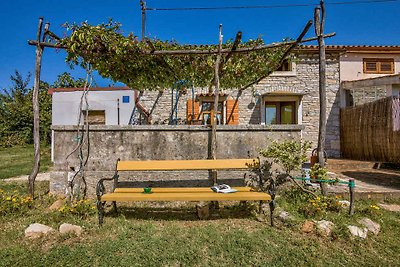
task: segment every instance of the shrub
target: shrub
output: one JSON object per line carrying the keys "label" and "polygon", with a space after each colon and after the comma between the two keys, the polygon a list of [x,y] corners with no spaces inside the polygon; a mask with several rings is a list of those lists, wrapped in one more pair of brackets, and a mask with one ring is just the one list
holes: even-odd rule
{"label": "shrub", "polygon": [[308,160],[307,152],[311,147],[311,142],[307,141],[302,142],[294,140],[289,140],[291,141],[286,141],[282,142],[272,141],[271,145],[270,145],[265,149],[260,151],[260,154],[265,157],[270,158],[276,163],[281,165],[286,173],[286,174],[290,174],[292,171],[300,168],[302,164]]}

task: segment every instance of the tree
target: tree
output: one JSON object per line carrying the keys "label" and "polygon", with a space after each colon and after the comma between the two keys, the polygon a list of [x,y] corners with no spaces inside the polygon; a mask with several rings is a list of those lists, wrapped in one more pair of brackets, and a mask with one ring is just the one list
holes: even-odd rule
{"label": "tree", "polygon": [[[50,94],[49,95],[48,90],[50,86],[47,82],[42,81],[40,82],[39,95],[40,117],[40,130],[41,142],[45,143],[46,144],[50,144],[51,140],[51,134],[52,112],[52,98]],[[30,94],[30,99],[32,99],[32,91],[31,89],[29,96]]]}
{"label": "tree", "polygon": [[[32,100],[32,88],[27,86],[29,85],[31,74],[29,74],[24,78],[17,69],[15,72],[10,78],[12,82],[12,86],[8,89],[3,89],[0,93],[0,146],[8,146],[30,144],[33,142],[33,115],[31,98]],[[50,143],[51,107],[51,97],[48,93],[49,84],[42,81],[40,83],[39,95],[40,111],[40,124],[41,142],[48,144]]]}
{"label": "tree", "polygon": [[83,87],[85,83],[85,79],[81,78],[76,79],[73,77],[72,77],[70,73],[66,72],[63,73],[57,76],[57,80],[53,83],[52,87],[57,88],[76,88]]}
{"label": "tree", "polygon": [[32,107],[30,91],[28,87],[30,81],[31,73],[24,79],[20,73],[16,70],[14,75],[9,76],[12,82],[12,87],[8,89],[3,89],[0,95],[0,144],[3,146],[9,146],[17,144],[32,143]]}

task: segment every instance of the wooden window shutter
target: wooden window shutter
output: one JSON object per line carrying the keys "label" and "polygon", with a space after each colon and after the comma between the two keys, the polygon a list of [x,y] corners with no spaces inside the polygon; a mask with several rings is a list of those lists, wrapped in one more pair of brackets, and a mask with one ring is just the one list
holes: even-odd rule
{"label": "wooden window shutter", "polygon": [[380,62],[380,72],[383,73],[388,73],[390,74],[394,73],[394,61],[384,61]]}
{"label": "wooden window shutter", "polygon": [[364,65],[364,73],[371,74],[393,74],[394,72],[394,59],[388,58],[379,59],[373,58],[365,58],[363,59]]}
{"label": "wooden window shutter", "polygon": [[231,100],[227,100],[226,103],[227,117],[226,124],[231,125],[238,125],[239,123],[239,110],[238,108],[239,104],[238,100],[229,99]]}
{"label": "wooden window shutter", "polygon": [[[187,124],[192,124],[197,121],[199,120],[199,103],[198,101],[194,101],[194,103],[192,99],[189,99],[187,102]],[[193,122],[192,119],[193,118],[194,118]],[[194,110],[194,114],[193,112]],[[193,114],[193,117],[192,116]]]}

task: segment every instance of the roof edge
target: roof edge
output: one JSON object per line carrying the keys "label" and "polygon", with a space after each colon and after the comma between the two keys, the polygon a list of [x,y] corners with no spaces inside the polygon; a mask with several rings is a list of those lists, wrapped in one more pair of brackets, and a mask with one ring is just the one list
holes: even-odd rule
{"label": "roof edge", "polygon": [[[48,89],[48,93],[51,95],[56,92],[68,92],[83,91],[86,89],[83,87],[75,87],[67,88],[63,87],[65,88],[50,88]],[[126,86],[123,86],[119,87],[91,87],[90,86],[89,91],[109,91],[128,90],[135,90]]]}

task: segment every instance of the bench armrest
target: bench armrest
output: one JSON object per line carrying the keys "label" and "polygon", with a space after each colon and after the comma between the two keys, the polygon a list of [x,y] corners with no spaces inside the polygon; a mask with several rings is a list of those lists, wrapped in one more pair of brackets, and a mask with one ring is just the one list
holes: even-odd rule
{"label": "bench armrest", "polygon": [[112,178],[103,178],[98,181],[96,188],[96,194],[98,199],[106,192],[105,187],[103,182],[106,181],[114,181],[113,189],[115,189],[115,186],[117,182],[119,176],[116,172]]}
{"label": "bench armrest", "polygon": [[113,177],[111,178],[103,178],[98,181],[96,188],[96,194],[99,202],[101,197],[105,192],[105,188],[103,182],[105,181],[109,181],[114,180],[113,188],[113,192],[117,186],[118,182],[119,175],[118,174],[118,164],[120,160],[118,157],[116,164],[115,172]]}

